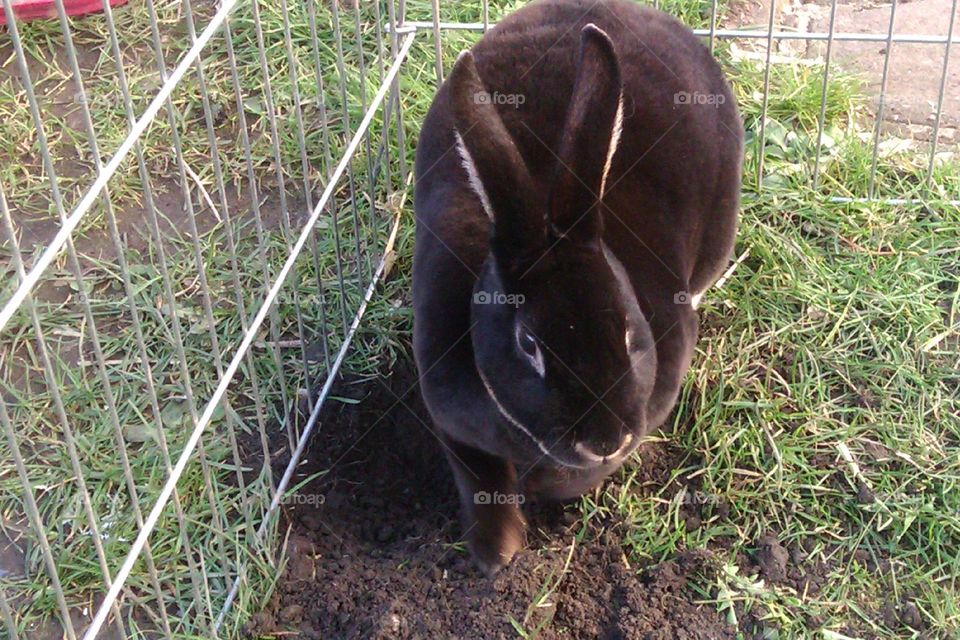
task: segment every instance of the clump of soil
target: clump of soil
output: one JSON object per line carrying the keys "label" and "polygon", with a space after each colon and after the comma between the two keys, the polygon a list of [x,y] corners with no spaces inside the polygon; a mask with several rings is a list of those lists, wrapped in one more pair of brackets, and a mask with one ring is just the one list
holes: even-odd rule
{"label": "clump of soil", "polygon": [[[329,401],[295,484],[317,473],[284,508],[289,562],[270,603],[246,623],[245,634],[253,639],[267,634],[298,638],[407,638],[440,637],[514,638],[520,629],[543,638],[732,638],[736,632],[712,606],[695,604],[704,597],[686,585],[693,572],[711,571],[708,555],[689,553],[642,571],[628,565],[614,524],[573,543],[580,521],[561,506],[531,505],[529,545],[494,580],[481,575],[460,543],[456,491],[440,446],[431,433],[429,418],[419,398],[413,370],[398,370],[387,380],[340,384],[333,395],[351,402]],[[643,451],[644,469],[664,468],[663,482],[669,477],[669,460],[658,466],[659,452]]]}
{"label": "clump of soil", "polygon": [[760,538],[759,543],[760,547],[757,556],[761,573],[768,579],[775,582],[786,580],[790,555],[786,548],[782,546],[774,535],[768,534]]}

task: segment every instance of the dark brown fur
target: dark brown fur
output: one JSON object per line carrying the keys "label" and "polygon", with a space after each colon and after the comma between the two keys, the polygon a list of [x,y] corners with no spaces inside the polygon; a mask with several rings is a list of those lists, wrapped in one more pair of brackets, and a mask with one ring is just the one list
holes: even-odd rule
{"label": "dark brown fur", "polygon": [[[624,1],[541,0],[509,16],[461,58],[439,91],[423,126],[417,152],[414,346],[423,394],[454,471],[462,499],[466,534],[480,566],[491,572],[504,565],[522,543],[524,522],[516,503],[477,504],[477,493],[568,498],[590,490],[623,461],[605,456],[661,425],[674,405],[697,335],[697,312],[677,295],[702,292],[719,276],[732,250],[739,202],[742,132],[734,102],[715,60],[686,27],[662,13]],[[495,224],[491,224],[458,154],[455,131],[461,134],[492,206]],[[623,94],[623,129],[600,203],[597,199],[621,86]],[[532,336],[547,373],[539,377],[517,345],[516,331]],[[492,289],[524,298],[520,306],[474,304],[474,293]],[[523,104],[476,102],[477,91],[524,97]],[[715,96],[713,104],[682,104],[675,99],[681,93]],[[604,460],[595,464],[580,455],[585,450]],[[530,432],[524,433],[504,415],[504,409]],[[501,409],[483,383],[480,370],[497,396]],[[627,329],[635,342],[623,346]],[[626,275],[618,280],[616,260]]]}

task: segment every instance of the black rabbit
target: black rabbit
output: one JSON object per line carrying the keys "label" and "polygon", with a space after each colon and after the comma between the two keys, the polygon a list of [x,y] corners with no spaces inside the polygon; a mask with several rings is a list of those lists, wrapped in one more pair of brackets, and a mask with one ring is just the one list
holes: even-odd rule
{"label": "black rabbit", "polygon": [[698,336],[695,300],[721,274],[734,244],[741,174],[742,130],[735,104],[717,63],[687,27],[663,13],[622,0],[539,0],[509,16],[460,57],[438,92],[422,128],[416,158],[416,240],[413,293],[415,317],[414,346],[422,392],[459,486],[467,540],[479,565],[490,574],[507,564],[523,543],[525,523],[519,506],[525,498],[567,499],[585,493],[618,467],[646,433],[662,425],[675,402]]}

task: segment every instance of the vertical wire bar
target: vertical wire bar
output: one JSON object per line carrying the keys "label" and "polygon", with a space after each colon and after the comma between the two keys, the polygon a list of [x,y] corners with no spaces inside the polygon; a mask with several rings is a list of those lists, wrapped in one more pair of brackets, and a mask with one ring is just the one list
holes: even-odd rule
{"label": "vertical wire bar", "polygon": [[[264,282],[270,282],[269,264],[266,254],[266,243],[259,202],[256,177],[246,119],[243,98],[232,38],[229,20],[224,23],[227,52],[239,120],[239,125],[246,163],[249,195],[254,216],[257,239],[257,251],[260,261]],[[255,398],[261,447],[265,463],[261,472],[265,472],[269,494],[272,499],[275,492],[270,462],[271,456],[259,390],[260,386],[259,378],[252,357],[248,357],[247,361],[252,383],[256,389]],[[271,355],[278,372],[283,370],[281,358],[275,341],[267,343],[266,348]],[[270,312],[270,336],[278,336],[279,316],[274,307]],[[249,330],[249,322],[244,314],[241,322],[245,335]]]}
{"label": "vertical wire bar", "polygon": [[[362,35],[362,21],[358,2],[352,2],[353,7],[355,34],[355,42],[358,60],[359,86],[359,92],[361,112],[366,112],[367,106],[366,86],[367,72]],[[365,131],[365,161],[367,172],[367,179],[370,233],[375,233],[376,219],[376,193],[372,146],[371,141],[372,127]],[[372,275],[373,265],[370,251],[364,251],[367,281]]]}
{"label": "vertical wire bar", "polygon": [[[251,5],[256,35],[260,68],[264,83],[264,100],[271,133],[271,146],[274,160],[278,191],[282,213],[281,224],[285,244],[289,252],[291,248],[292,220],[289,210],[280,144],[278,121],[269,69],[258,0],[252,0]],[[291,404],[286,378],[280,369],[280,380],[282,395],[285,428],[287,432],[289,445],[292,449],[296,447],[297,436],[294,432],[294,420],[290,410]],[[294,269],[291,287],[298,332],[303,335],[304,325],[299,294],[300,275]],[[309,380],[308,366],[305,357],[303,362],[305,378]],[[279,343],[279,332],[272,338]]]}
{"label": "vertical wire bar", "polygon": [[[311,48],[315,70],[317,97],[317,107],[319,111],[320,119],[322,150],[322,174],[325,180],[329,177],[333,165],[332,156],[330,149],[329,128],[327,117],[327,104],[325,84],[323,77],[323,68],[319,51],[319,37],[316,24],[316,4],[314,0],[309,0],[307,4],[308,14],[308,22],[311,38]],[[323,292],[323,273],[319,264],[314,264],[321,289],[320,306],[322,341],[325,371],[330,371],[329,333],[326,316],[326,302]],[[328,205],[331,212],[337,208],[336,198],[333,194],[330,199],[332,205]],[[344,294],[342,276],[340,282],[340,295],[342,300]],[[337,247],[339,250],[339,235],[333,235],[337,242]]]}
{"label": "vertical wire bar", "polygon": [[878,164],[879,140],[887,98],[886,94],[890,59],[891,56],[897,4],[897,0],[892,0],[890,17],[887,36],[879,99],[875,125],[871,164],[868,187],[868,199],[873,199],[875,194],[875,181]]}
{"label": "vertical wire bar", "polygon": [[712,0],[711,5],[710,23],[709,42],[709,50],[712,56],[714,54],[715,42],[716,23],[718,4],[718,0]]}
{"label": "vertical wire bar", "polygon": [[[323,69],[318,48],[315,0],[308,0],[307,5],[307,20],[310,31],[310,42],[316,76],[317,103],[320,109],[320,122],[323,151],[323,162],[320,173],[326,178],[331,164],[330,153],[330,140],[327,128],[326,98],[324,94]],[[327,317],[325,288],[323,282],[323,273],[317,247],[317,231],[315,227],[310,246],[313,256],[313,266],[317,279],[317,293],[320,303],[320,338],[323,349],[323,362],[325,371],[330,371],[330,349],[327,343]],[[313,196],[310,182],[306,173],[310,165],[304,152],[302,160],[305,164],[304,173],[304,189],[311,194],[307,198],[307,206],[313,212]],[[308,395],[311,412],[313,409],[313,393]],[[297,105],[298,113],[301,118],[299,99]],[[382,78],[383,69],[379,71]],[[305,139],[302,146],[306,147]]]}
{"label": "vertical wire bar", "polygon": [[[324,178],[328,178],[332,171],[333,165],[327,115],[326,85],[323,75],[323,65],[320,54],[319,45],[320,40],[317,28],[316,11],[316,0],[311,0],[306,3],[308,12],[308,23],[311,39],[311,49],[314,65],[319,115],[320,115],[323,168]],[[331,196],[331,201],[335,201],[335,197]]]}
{"label": "vertical wire bar", "polygon": [[440,22],[440,4],[439,0],[431,0],[432,19],[433,21],[432,30],[434,42],[435,66],[435,72],[437,83],[437,89],[443,83],[443,67]]}
{"label": "vertical wire bar", "polygon": [[[395,102],[399,164],[400,178],[399,183],[402,188],[407,176],[406,157],[406,150],[404,130],[402,104],[400,99],[399,80],[395,78],[391,87],[391,100]],[[396,59],[399,46],[398,18],[394,0],[388,0],[388,19],[390,23],[390,38],[391,60]]]}
{"label": "vertical wire bar", "polygon": [[[319,49],[319,36],[317,30],[316,21],[315,0],[308,0],[307,4],[317,85],[318,89],[321,132],[324,165],[324,176],[328,181],[334,165],[332,157],[327,112],[326,92]],[[343,262],[338,220],[338,206],[335,194],[331,194],[328,204],[331,222],[331,230],[334,243],[336,275],[339,287],[339,304],[341,315],[342,327],[347,326],[346,302],[346,292],[342,266]],[[325,331],[324,336],[324,353],[326,370],[330,371],[329,336]],[[351,193],[353,187],[351,177]]]}
{"label": "vertical wire bar", "polygon": [[7,637],[11,640],[19,640],[20,638],[12,612],[3,589],[0,587],[0,614],[2,614],[2,619],[7,630]]}
{"label": "vertical wire bar", "polygon": [[764,73],[762,108],[760,121],[759,142],[759,150],[757,174],[757,189],[761,190],[762,186],[765,150],[765,129],[769,97],[769,78],[770,74],[774,26],[777,2],[771,2],[768,24]]}
{"label": "vertical wire bar", "polygon": [[[223,370],[221,351],[212,309],[212,302],[193,204],[186,171],[186,160],[183,153],[181,140],[177,125],[177,112],[171,100],[167,100],[167,113],[187,215],[188,230],[193,250],[201,296],[201,303],[208,328],[208,336],[211,342],[211,351],[218,376],[222,376]],[[220,504],[219,495],[213,479],[202,438],[198,450],[203,478],[211,503],[211,522],[222,558],[228,558],[223,523],[216,505]],[[195,424],[199,417],[192,387],[192,379],[186,359],[181,362],[181,375],[191,420]],[[206,118],[210,127],[209,102],[207,97],[201,59],[199,57],[195,64]],[[161,82],[167,82],[166,65],[158,37],[153,43]],[[196,41],[189,1],[183,4],[192,45]],[[151,0],[146,3],[151,20],[152,31],[158,34],[156,14]],[[228,425],[228,431],[233,434],[231,413],[225,410],[225,421]],[[182,342],[182,337],[177,336],[180,324],[175,322],[175,339]],[[212,604],[207,597],[208,616],[212,619]],[[175,313],[175,300],[170,300],[171,313]],[[202,562],[203,550],[198,546],[198,551]]]}
{"label": "vertical wire bar", "polygon": [[829,87],[829,73],[833,47],[838,0],[832,0],[829,24],[829,29],[825,55],[825,65],[822,83],[820,102],[820,108],[818,116],[818,132],[814,166],[812,187],[815,192],[819,184],[819,173],[822,150],[822,142],[825,124],[825,116]]}
{"label": "vertical wire bar", "polygon": [[[252,0],[250,5],[255,28],[258,58],[264,85],[264,101],[271,132],[271,145],[274,159],[280,204],[282,213],[281,224],[285,244],[289,252],[291,248],[291,220],[288,206],[279,137],[278,119],[276,113],[269,68],[266,56],[266,50],[259,8],[259,0]],[[293,418],[290,411],[291,403],[286,378],[281,369],[279,377],[282,395],[285,428],[291,450],[296,447],[296,438],[293,431]],[[303,326],[302,313],[299,296],[299,277],[294,269],[291,287],[298,328]],[[273,337],[279,342],[279,334]]]}
{"label": "vertical wire bar", "polygon": [[[170,311],[174,350],[178,360],[189,407],[192,400],[192,390],[179,319],[175,314],[176,302],[172,287],[149,174],[140,142],[133,144],[143,187],[150,232],[158,253],[159,267],[165,300]],[[107,25],[126,117],[131,131],[136,122],[111,7],[108,1],[104,0],[102,6]],[[184,555],[187,559],[195,601],[199,611],[203,582],[196,563],[178,493],[175,489],[172,493],[181,541],[184,547]],[[148,1],[147,8],[149,13],[155,53],[159,42],[156,15],[152,2]],[[161,447],[169,477],[173,469],[169,463],[169,456],[165,443],[164,430],[159,428]],[[139,528],[143,530],[144,522],[137,498],[134,512]],[[125,447],[120,446],[121,458],[125,465],[129,465]],[[200,616],[200,626],[209,632],[209,622]],[[209,491],[210,485],[206,481],[209,476],[209,471],[205,475],[205,489]],[[129,488],[134,496],[137,492],[134,482]],[[207,466],[205,456],[201,455],[201,467]],[[166,71],[161,61],[161,74],[164,78]],[[169,114],[172,110],[168,97],[166,101]],[[201,441],[197,449],[203,450]],[[159,412],[156,419],[160,421]]]}
{"label": "vertical wire bar", "polygon": [[[342,113],[346,137],[349,139],[352,135],[352,131],[347,90],[347,79],[345,67],[345,56],[338,4],[338,0],[332,0],[331,5],[334,31],[337,48],[337,63]],[[361,245],[360,218],[357,206],[357,192],[352,161],[348,166],[348,178],[355,244],[357,279],[358,285],[362,287],[363,283],[362,266],[364,262],[363,253]],[[347,315],[344,311],[344,338],[346,337],[347,325]]]}
{"label": "vertical wire bar", "polygon": [[[300,153],[301,167],[303,174],[303,183],[304,197],[308,211],[313,211],[313,190],[310,176],[312,167],[307,154],[307,144],[305,136],[306,127],[304,121],[302,103],[299,86],[300,78],[297,70],[298,62],[294,49],[288,7],[286,0],[281,0],[284,45],[289,68],[289,73],[291,84],[291,91],[295,117],[298,148]],[[310,236],[310,247],[320,299],[323,299],[323,286],[322,275],[319,268],[319,251],[316,239],[316,230],[314,227]],[[305,349],[305,340],[301,340],[302,355],[306,371],[307,355]],[[307,389],[312,388],[311,378],[307,376]],[[308,402],[312,411],[312,397],[308,396]],[[305,336],[302,327],[300,335]]]}
{"label": "vertical wire bar", "polygon": [[483,30],[485,34],[489,29],[489,0],[482,0],[481,6],[482,16]]}
{"label": "vertical wire bar", "polygon": [[[54,593],[54,597],[61,615],[64,632],[69,640],[76,640],[77,636],[70,617],[70,613],[49,543],[45,535],[42,520],[33,494],[33,490],[12,424],[9,418],[5,400],[0,393],[0,421],[3,427],[24,494],[25,508],[32,527],[36,533],[36,538]],[[12,16],[8,16],[8,26]]]}
{"label": "vertical wire bar", "polygon": [[[385,192],[379,201],[390,203],[393,193],[391,162],[391,155],[389,147],[389,133],[392,122],[394,103],[392,94],[390,94],[384,106],[380,140],[375,163],[373,177],[375,183],[379,182],[382,177]],[[376,218],[374,218],[374,238],[377,230]]]}
{"label": "vertical wire bar", "polygon": [[382,12],[379,1],[373,3],[374,13],[375,34],[378,66],[378,86],[382,83],[385,71],[384,57],[385,49],[383,42],[383,33]]}
{"label": "vertical wire bar", "polygon": [[930,155],[928,163],[925,187],[929,192],[932,182],[935,159],[944,101],[946,85],[947,84],[953,34],[958,5],[958,0],[954,0],[952,4],[943,61],[936,112],[933,129]]}
{"label": "vertical wire bar", "polygon": [[[383,166],[384,183],[386,187],[386,201],[390,201],[393,192],[392,185],[389,139],[388,133],[394,105],[392,94],[388,99],[384,111],[384,119],[377,159],[377,167]],[[378,85],[382,84],[384,73],[385,48],[383,44],[383,31],[382,14],[379,1],[373,3],[374,13],[375,37],[377,47]],[[376,226],[376,209],[372,209],[372,217]],[[380,171],[376,170],[372,180],[376,181]]]}
{"label": "vertical wire bar", "polygon": [[[256,180],[244,108],[242,93],[233,45],[233,36],[228,19],[224,25],[224,35],[238,115],[240,122],[240,129],[248,174],[248,180],[250,188],[251,209],[253,210],[257,240],[258,255],[264,279],[269,279],[269,265],[266,255],[263,226],[256,187]],[[260,381],[253,355],[248,354],[246,358],[247,366],[252,385],[256,418],[265,461],[270,459],[266,422],[264,403],[261,393]],[[250,329],[244,297],[241,291],[237,297],[241,326],[244,335]],[[231,240],[233,246],[232,269],[234,280],[241,289],[238,263],[236,257],[236,244]],[[270,343],[265,346],[271,354],[278,369],[283,370],[276,344]],[[271,316],[271,334],[276,335],[279,319],[275,311]],[[271,498],[273,489],[271,472],[269,463],[266,467],[269,494]]]}

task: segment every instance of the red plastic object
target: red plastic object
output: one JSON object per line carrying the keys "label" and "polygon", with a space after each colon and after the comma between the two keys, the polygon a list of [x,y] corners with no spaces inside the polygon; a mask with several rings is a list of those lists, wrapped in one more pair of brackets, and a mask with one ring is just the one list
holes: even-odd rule
{"label": "red plastic object", "polygon": [[[54,0],[1,0],[5,3],[9,2],[18,21],[25,21],[39,19],[57,18],[57,10]],[[76,16],[102,11],[102,0],[63,0],[64,7],[67,15]],[[128,0],[108,0],[111,7],[125,4]],[[6,24],[6,11],[0,11],[0,24]]]}

